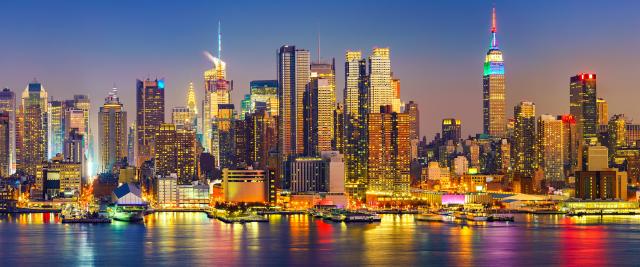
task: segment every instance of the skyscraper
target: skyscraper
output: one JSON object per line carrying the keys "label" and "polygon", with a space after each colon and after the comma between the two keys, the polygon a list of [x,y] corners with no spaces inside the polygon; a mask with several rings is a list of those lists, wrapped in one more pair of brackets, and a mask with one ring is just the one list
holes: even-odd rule
{"label": "skyscraper", "polygon": [[574,116],[577,124],[578,135],[581,141],[580,143],[583,144],[587,142],[591,144],[595,143],[597,135],[597,115],[596,82],[596,74],[586,74],[582,73],[570,78],[570,114]]}
{"label": "skyscraper", "polygon": [[196,120],[198,113],[196,101],[196,96],[194,87],[192,82],[190,82],[187,94],[187,107],[191,113],[191,119],[190,117],[191,124],[195,126],[196,124]]}
{"label": "skyscraper", "polygon": [[124,110],[123,105],[119,100],[115,87],[114,90],[105,98],[105,102],[99,111],[99,119],[98,124],[100,148],[99,170],[102,172],[107,172],[111,170],[115,164],[123,159],[128,157],[127,126],[127,112]]}
{"label": "skyscraper", "polygon": [[332,101],[336,98],[329,80],[329,79],[314,77],[314,74],[312,73],[311,83],[305,93],[305,98],[304,102],[305,108],[305,118],[304,122],[305,128],[304,132],[305,142],[304,154],[311,156],[315,156],[319,155],[321,151],[331,151],[334,134],[334,114],[335,102]]}
{"label": "skyscraper", "polygon": [[215,121],[218,115],[218,108],[220,104],[231,104],[230,92],[233,90],[233,82],[228,80],[226,76],[226,64],[221,57],[221,34],[220,23],[218,26],[218,57],[209,56],[213,64],[213,68],[204,72],[205,91],[205,95],[203,103],[202,122],[203,146],[207,152],[211,152],[214,148],[214,146],[219,146],[219,144],[212,142],[213,138],[213,129]]}
{"label": "skyscraper", "polygon": [[616,152],[622,147],[627,146],[627,142],[626,137],[627,137],[626,130],[627,120],[623,114],[614,114],[608,122],[608,154],[610,159],[616,156]]}
{"label": "skyscraper", "polygon": [[345,129],[344,146],[346,173],[346,181],[345,186],[348,194],[355,199],[363,200],[365,198],[367,169],[366,171],[367,157],[366,121],[368,112],[368,95],[366,69],[366,60],[363,59],[360,51],[347,51],[345,55],[345,77],[344,100],[344,124]]}
{"label": "skyscraper", "polygon": [[564,171],[563,128],[563,121],[558,119],[554,116],[548,115],[541,115],[538,124],[538,137],[539,161],[547,181],[558,182],[564,181]]}
{"label": "skyscraper", "polygon": [[168,176],[172,173],[176,173],[177,169],[176,139],[176,127],[172,124],[162,123],[156,133],[154,145],[155,145],[155,165],[156,175],[163,176]]}
{"label": "skyscraper", "polygon": [[410,138],[411,140],[415,140],[420,138],[420,120],[419,113],[418,104],[413,101],[409,101],[405,106],[405,112],[409,114],[410,124]]}
{"label": "skyscraper", "polygon": [[35,81],[26,87],[22,94],[22,119],[21,128],[22,136],[20,154],[22,167],[26,174],[31,175],[36,175],[37,166],[47,159],[48,151],[48,114],[47,93],[42,85]]}
{"label": "skyscraper", "polygon": [[15,97],[15,93],[8,88],[4,88],[0,93],[0,112],[7,112],[9,117],[9,141],[8,139],[9,147],[8,153],[9,158],[10,170],[10,174],[15,173],[16,163],[16,113],[17,109]]}
{"label": "skyscraper", "polygon": [[497,137],[506,137],[505,96],[506,92],[503,55],[498,45],[496,37],[497,30],[496,23],[496,13],[494,7],[492,15],[491,41],[490,48],[485,57],[483,80],[483,133]]}
{"label": "skyscraper", "polygon": [[213,143],[220,145],[218,146],[214,146],[213,154],[216,162],[216,166],[220,169],[228,168],[232,170],[235,166],[235,149],[234,126],[235,110],[233,104],[220,104],[218,107],[219,112],[215,120],[213,131]]}
{"label": "skyscraper", "polygon": [[514,109],[514,115],[515,119],[513,151],[514,151],[514,173],[521,178],[524,177],[532,177],[535,167],[536,159],[535,148],[536,144],[535,139],[536,132],[535,117],[535,105],[531,102],[521,101]]}
{"label": "skyscraper", "polygon": [[389,105],[385,107],[381,107],[379,113],[370,113],[368,116],[368,138],[367,191],[373,194],[399,196],[409,196],[410,174],[410,160],[411,148],[409,140],[409,116],[405,113],[398,113],[392,112],[392,107]]}
{"label": "skyscraper", "polygon": [[174,172],[177,176],[179,184],[187,184],[191,182],[196,172],[196,145],[195,130],[191,129],[181,129],[172,124],[163,123],[156,134],[156,140],[155,144],[156,156],[155,162],[156,166],[156,175],[168,176]]}
{"label": "skyscraper", "polygon": [[562,129],[563,137],[563,143],[564,170],[565,176],[573,175],[577,168],[582,165],[582,160],[579,156],[579,141],[577,133],[577,128],[575,118],[569,114],[557,116],[562,121],[563,125],[563,131]]}
{"label": "skyscraper", "polygon": [[63,153],[63,146],[65,134],[65,123],[64,116],[66,107],[65,102],[61,101],[52,101],[54,100],[48,102],[48,142],[49,140],[48,149],[48,158],[51,158],[56,155]]}
{"label": "skyscraper", "polygon": [[8,111],[0,111],[0,178],[4,178],[8,177],[11,173],[11,155],[10,147],[11,149],[10,140],[10,115]]}
{"label": "skyscraper", "polygon": [[181,128],[185,128],[189,129],[193,128],[192,121],[193,123],[193,112],[187,107],[173,107],[172,110],[171,116],[172,120],[172,124],[176,125],[176,127]]}
{"label": "skyscraper", "polygon": [[392,105],[392,108],[394,112],[401,112],[401,109],[404,103],[401,100],[401,96],[400,98],[401,92],[401,83],[399,78],[394,78],[392,72],[392,97],[391,101]]}
{"label": "skyscraper", "polygon": [[391,71],[390,52],[390,48],[374,48],[369,60],[369,93],[368,95],[369,99],[368,108],[371,113],[378,113],[381,106],[393,105],[393,92]]}
{"label": "skyscraper", "polygon": [[451,139],[454,143],[458,143],[461,139],[461,121],[458,119],[451,118],[447,118],[442,120],[441,130],[441,134],[443,142],[445,143]]}
{"label": "skyscraper", "polygon": [[136,156],[137,166],[141,166],[143,162],[147,161],[154,157],[154,139],[161,124],[164,123],[165,102],[164,95],[165,85],[164,80],[150,80],[148,79],[144,81],[137,80],[136,93],[136,131],[137,139]]}
{"label": "skyscraper", "polygon": [[596,102],[597,110],[597,125],[608,125],[608,119],[609,121],[608,112],[608,104],[606,100],[602,98],[597,98]]}
{"label": "skyscraper", "polygon": [[250,82],[249,112],[253,113],[258,109],[264,108],[269,112],[271,116],[277,116],[279,111],[278,103],[277,86],[278,80],[255,80]]}
{"label": "skyscraper", "polygon": [[299,155],[304,153],[304,93],[310,81],[310,55],[308,50],[298,49],[294,46],[284,45],[279,49],[278,54],[277,74],[278,78],[278,87],[280,131],[279,138],[279,149],[280,155],[284,162],[290,155]]}

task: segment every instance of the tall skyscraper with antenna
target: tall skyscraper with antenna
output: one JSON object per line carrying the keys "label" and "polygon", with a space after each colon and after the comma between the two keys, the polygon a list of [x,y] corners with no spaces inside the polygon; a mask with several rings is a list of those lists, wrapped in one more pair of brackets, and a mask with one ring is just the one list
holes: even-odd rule
{"label": "tall skyscraper with antenna", "polygon": [[483,133],[491,136],[500,137],[504,137],[506,133],[505,98],[505,94],[506,90],[505,83],[504,64],[502,52],[498,46],[496,35],[497,31],[496,20],[496,13],[494,8],[492,14],[491,41],[490,48],[486,55],[485,59],[483,77]]}

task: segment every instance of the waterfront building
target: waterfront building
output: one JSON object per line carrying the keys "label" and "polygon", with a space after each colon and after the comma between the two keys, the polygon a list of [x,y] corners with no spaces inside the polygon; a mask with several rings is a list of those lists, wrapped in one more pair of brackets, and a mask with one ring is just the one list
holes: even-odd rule
{"label": "waterfront building", "polygon": [[344,155],[339,153],[338,151],[321,151],[321,157],[325,162],[326,167],[325,170],[325,174],[327,186],[326,187],[327,191],[331,193],[345,193],[345,168]]}
{"label": "waterfront building", "polygon": [[0,93],[0,113],[7,112],[9,119],[8,124],[9,136],[8,145],[9,143],[9,148],[7,156],[9,157],[9,174],[13,174],[16,169],[16,137],[17,133],[16,129],[16,115],[18,109],[16,105],[15,93],[8,88],[4,88]]}
{"label": "waterfront building", "polygon": [[588,200],[595,200],[599,199],[603,200],[608,199],[615,199],[626,200],[627,185],[626,176],[618,176],[617,171],[615,170],[601,170],[597,171],[580,171],[576,172],[576,198]]}
{"label": "waterfront building", "polygon": [[11,119],[9,111],[0,111],[0,178],[8,178],[11,174],[11,150],[10,137]]}
{"label": "waterfront building", "polygon": [[583,73],[570,77],[570,114],[573,115],[576,121],[578,136],[581,144],[594,144],[597,140],[597,116],[596,83],[596,74],[589,74]]}
{"label": "waterfront building", "polygon": [[136,166],[141,166],[143,162],[147,161],[155,157],[154,144],[154,139],[159,128],[164,123],[165,111],[165,84],[164,80],[150,80],[148,79],[144,81],[140,80],[136,80],[136,135],[137,139],[136,152]]}
{"label": "waterfront building", "polygon": [[609,124],[608,109],[608,104],[606,100],[602,98],[597,98],[596,100],[597,114],[597,125],[607,125]]}
{"label": "waterfront building", "polygon": [[323,159],[319,157],[305,157],[302,156],[298,157],[292,157],[287,162],[285,170],[285,188],[289,190],[292,193],[307,192],[327,192],[325,171],[326,165]]}
{"label": "waterfront building", "polygon": [[390,54],[390,48],[374,48],[371,55],[369,56],[368,65],[369,70],[368,81],[368,110],[373,113],[378,113],[381,106],[387,106],[392,105],[393,93]]}
{"label": "waterfront building", "polygon": [[34,81],[27,86],[22,94],[21,108],[20,137],[20,144],[21,144],[19,156],[21,166],[27,175],[35,175],[39,164],[46,160],[48,155],[48,116],[47,93],[44,88],[40,83]]}
{"label": "waterfront building", "polygon": [[176,203],[178,207],[183,207],[187,208],[191,207],[196,208],[208,208],[210,201],[209,186],[194,181],[190,184],[182,185],[177,185],[177,199]]}
{"label": "waterfront building", "polygon": [[176,174],[170,174],[170,175],[158,177],[157,180],[157,189],[156,196],[157,204],[161,207],[173,207],[177,206],[178,192],[178,178]]}
{"label": "waterfront building", "polygon": [[406,113],[398,113],[392,112],[390,106],[380,107],[380,113],[370,113],[368,117],[367,138],[368,136],[367,190],[373,194],[399,196],[405,196],[409,195],[410,176],[410,157],[411,149],[409,139],[409,115]]}
{"label": "waterfront building", "polygon": [[532,177],[533,173],[535,169],[536,161],[535,147],[536,143],[535,134],[536,133],[535,129],[535,105],[531,102],[522,101],[519,105],[515,106],[514,111],[515,122],[514,129],[514,141],[513,145],[514,157],[514,171],[517,176],[524,177]]}
{"label": "waterfront building", "polygon": [[224,198],[224,202],[267,202],[267,194],[268,182],[266,179],[266,175],[264,170],[245,169],[241,170],[228,169],[226,168],[222,170],[222,176],[223,178],[222,183]]}
{"label": "waterfront building", "polygon": [[490,48],[485,57],[483,77],[483,133],[491,136],[500,137],[506,137],[506,96],[506,92],[505,77],[503,55],[501,50],[498,46],[496,35],[497,31],[496,20],[496,13],[494,7],[492,15],[491,40]]}
{"label": "waterfront building", "polygon": [[298,49],[294,46],[284,45],[279,50],[277,55],[278,59],[277,66],[279,110],[279,150],[282,161],[286,161],[290,155],[302,155],[304,151],[304,93],[310,81],[310,55],[308,50]]}
{"label": "waterfront building", "polygon": [[115,164],[128,157],[127,126],[127,113],[124,109],[123,105],[119,100],[117,93],[115,89],[105,98],[105,102],[99,111],[98,129],[100,157],[99,158],[99,168],[100,172],[108,172],[112,170]]}
{"label": "waterfront building", "polygon": [[61,157],[55,157],[50,161],[38,163],[35,176],[37,189],[41,190],[42,194],[38,196],[33,196],[37,199],[43,199],[48,200],[54,198],[58,198],[62,197],[67,198],[81,195],[82,185],[82,164],[80,163],[64,161]]}
{"label": "waterfront building", "polygon": [[441,132],[442,143],[445,143],[450,140],[454,142],[456,145],[461,139],[461,121],[458,119],[450,118],[442,119]]}
{"label": "waterfront building", "polygon": [[344,99],[344,125],[345,129],[344,138],[344,149],[346,169],[346,188],[349,195],[354,199],[361,200],[365,199],[366,185],[366,178],[367,172],[366,168],[367,160],[367,143],[366,132],[367,134],[366,122],[368,111],[368,91],[366,86],[368,79],[366,75],[366,60],[362,58],[361,51],[347,51],[345,55],[345,76]]}
{"label": "waterfront building", "polygon": [[563,122],[552,115],[541,115],[538,121],[538,149],[539,153],[538,157],[545,176],[546,180],[552,182],[560,182],[564,181],[564,167]]}

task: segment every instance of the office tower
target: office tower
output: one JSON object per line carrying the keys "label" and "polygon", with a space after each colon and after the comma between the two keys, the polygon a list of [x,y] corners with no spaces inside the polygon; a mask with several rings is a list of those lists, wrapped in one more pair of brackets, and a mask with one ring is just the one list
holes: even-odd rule
{"label": "office tower", "polygon": [[[393,112],[401,112],[404,105],[404,104],[401,100],[400,96],[401,90],[401,86],[400,79],[392,77],[392,99],[391,97],[392,108]],[[393,72],[391,75],[393,76]]]}
{"label": "office tower", "polygon": [[8,153],[9,159],[10,169],[9,173],[12,174],[16,171],[16,138],[17,132],[16,121],[17,109],[15,97],[15,93],[8,88],[4,88],[0,93],[0,112],[7,112],[9,117],[9,141],[8,139],[9,147]]}
{"label": "office tower", "polygon": [[41,163],[47,159],[48,151],[48,114],[47,93],[44,88],[40,83],[34,81],[26,87],[22,94],[22,100],[21,107],[22,113],[21,134],[21,145],[19,157],[21,157],[20,161],[23,169],[27,175],[36,175],[37,165]]}
{"label": "office tower", "polygon": [[562,121],[563,127],[562,134],[563,132],[563,152],[565,176],[569,176],[574,174],[578,167],[582,165],[582,160],[579,156],[579,150],[580,146],[577,132],[577,127],[575,119],[571,114],[557,116]]}
{"label": "office tower", "polygon": [[143,162],[150,160],[154,157],[154,139],[161,124],[164,123],[165,105],[165,85],[164,80],[150,80],[148,79],[144,81],[137,80],[136,84],[136,133],[137,137],[136,156],[136,166],[141,166]]}
{"label": "office tower", "polygon": [[407,196],[409,193],[410,177],[410,155],[411,149],[409,139],[409,115],[405,113],[398,113],[392,112],[390,106],[380,107],[380,113],[370,113],[368,116],[368,161],[367,165],[368,171],[367,179],[369,192],[385,195],[402,196]]}
{"label": "office tower", "polygon": [[616,154],[617,150],[623,147],[627,146],[627,142],[626,138],[627,136],[626,131],[627,127],[627,120],[623,114],[614,114],[608,122],[608,148],[609,158],[612,159]]}
{"label": "office tower", "polygon": [[344,105],[341,103],[336,103],[335,106],[333,118],[334,120],[334,134],[332,142],[332,149],[341,153],[344,153],[344,133],[345,129],[344,118],[345,120],[344,111]]}
{"label": "office tower", "polygon": [[136,150],[137,138],[136,133],[137,128],[134,121],[128,128],[127,141],[127,161],[128,165],[132,166],[136,166]]}
{"label": "office tower", "polygon": [[11,149],[10,138],[11,119],[9,111],[0,111],[0,178],[5,178],[11,175],[11,156],[12,154],[10,150]]}
{"label": "office tower", "polygon": [[574,116],[577,124],[577,129],[581,144],[587,142],[591,144],[595,143],[597,135],[597,111],[596,88],[596,74],[579,74],[570,78],[570,114]]}
{"label": "office tower", "polygon": [[196,176],[197,154],[196,150],[198,145],[197,142],[195,129],[185,129],[177,128],[175,137],[176,161],[176,173],[181,184],[189,184]]}
{"label": "office tower", "polygon": [[[90,101],[88,95],[74,95],[73,102],[73,108],[76,110],[82,110],[84,119],[83,123],[81,124],[85,129],[79,129],[80,133],[84,136],[84,150],[83,152],[87,162],[83,167],[83,171],[89,171],[89,174],[94,174],[97,167],[93,167],[94,157],[94,147],[93,132],[90,126],[89,122],[91,106]],[[68,104],[67,108],[71,107]],[[80,125],[79,123],[76,125]]]}
{"label": "office tower", "polygon": [[218,24],[218,57],[210,57],[214,67],[204,72],[205,92],[205,97],[203,103],[202,124],[203,146],[207,152],[212,152],[214,146],[219,146],[219,144],[215,144],[212,142],[213,138],[213,129],[215,121],[218,115],[218,108],[220,104],[231,104],[230,92],[233,90],[233,82],[228,80],[226,76],[226,64],[221,57],[221,39],[220,24]]}
{"label": "office tower", "polygon": [[597,98],[596,102],[597,112],[597,125],[608,125],[608,119],[609,121],[608,112],[608,104],[605,99],[601,98]]}
{"label": "office tower", "polygon": [[171,114],[172,120],[172,124],[176,125],[176,127],[181,128],[191,129],[193,125],[192,124],[193,112],[187,107],[174,107]]}
{"label": "office tower", "polygon": [[250,82],[250,99],[249,112],[253,113],[258,109],[264,108],[269,112],[271,116],[277,116],[279,111],[278,96],[277,91],[278,85],[277,87],[278,80],[255,80]]}
{"label": "office tower", "polygon": [[547,181],[556,182],[564,181],[564,168],[563,121],[551,115],[541,115],[538,124],[538,140],[539,158],[540,164],[544,172],[545,177]]}
{"label": "office tower", "polygon": [[450,140],[456,143],[460,142],[461,138],[461,121],[458,119],[451,118],[447,118],[442,120],[441,130],[442,142],[445,143]]}
{"label": "office tower", "polygon": [[369,100],[368,107],[371,113],[378,113],[381,106],[393,105],[393,94],[390,57],[390,48],[374,48],[368,62],[369,66],[369,95],[368,93]]}
{"label": "office tower", "polygon": [[155,166],[156,174],[162,176],[168,176],[172,173],[176,173],[177,169],[176,139],[176,125],[164,123],[160,125],[155,137]]}
{"label": "office tower", "polygon": [[88,127],[86,125],[85,115],[85,111],[74,107],[70,107],[65,109],[64,116],[64,136],[65,140],[68,137],[72,130],[76,130],[76,132],[80,134],[86,135],[88,134],[86,131]]}
{"label": "office tower", "polygon": [[521,177],[532,177],[536,162],[535,145],[535,128],[535,105],[531,102],[522,101],[519,105],[515,106],[514,111],[515,122],[514,129],[514,150],[514,171],[516,176]]}
{"label": "office tower", "polygon": [[268,111],[264,109],[260,109],[255,112],[246,116],[245,121],[247,129],[246,140],[249,159],[248,164],[253,166],[258,169],[266,169],[268,164],[267,163],[270,151],[275,151],[277,148],[277,125],[276,117],[270,115]]}
{"label": "office tower", "polygon": [[420,120],[419,113],[418,104],[413,101],[408,101],[410,102],[405,105],[405,113],[409,113],[410,125],[410,138],[411,140],[415,140],[420,138],[420,131],[419,133],[420,123],[419,125]]}
{"label": "office tower", "polygon": [[212,148],[212,153],[216,161],[216,165],[219,169],[228,168],[235,168],[234,128],[233,130],[235,113],[233,104],[220,104],[218,107],[218,114],[213,125],[213,135],[212,142],[214,145]]}
{"label": "office tower", "polygon": [[294,46],[284,45],[278,50],[278,67],[277,71],[278,81],[279,115],[279,125],[280,129],[279,136],[279,151],[282,159],[285,160],[291,155],[299,155],[304,153],[304,93],[310,81],[310,55],[308,50],[298,49]]}
{"label": "office tower", "polygon": [[333,101],[335,98],[334,90],[331,85],[329,79],[321,78],[317,77],[312,71],[312,77],[308,89],[305,93],[304,104],[305,108],[304,119],[304,155],[315,156],[319,155],[321,151],[331,151],[334,134],[334,112],[335,102]]}
{"label": "office tower", "polygon": [[190,82],[187,94],[187,107],[191,113],[190,123],[195,126],[196,124],[197,117],[198,113],[196,101],[196,96],[194,87],[192,82]]}
{"label": "office tower", "polygon": [[503,55],[498,45],[496,37],[497,30],[496,23],[496,13],[494,7],[492,15],[491,41],[490,48],[486,55],[485,59],[483,77],[483,133],[497,137],[506,137],[506,118],[505,114],[506,110],[505,100],[506,91]]}
{"label": "office tower", "polygon": [[49,101],[48,105],[48,142],[49,140],[48,149],[49,153],[48,158],[52,158],[52,157],[63,153],[63,146],[65,135],[65,121],[64,117],[66,108],[65,102],[61,101]]}
{"label": "office tower", "polygon": [[80,132],[76,127],[69,132],[65,138],[63,145],[63,160],[68,162],[79,163],[83,166],[82,171],[83,175],[81,176],[85,177],[85,170],[84,165],[86,164],[85,159],[85,138],[84,134]]}
{"label": "office tower", "polygon": [[[119,100],[116,89],[114,89],[105,99],[104,106],[100,107],[98,124],[100,148],[99,168],[100,172],[107,172],[111,171],[115,164],[129,156],[128,150],[129,144],[127,141],[127,112],[124,110],[123,105]],[[129,141],[134,143],[134,137]]]}
{"label": "office tower", "polygon": [[233,140],[234,154],[234,166],[238,168],[246,168],[251,165],[252,162],[250,158],[249,144],[248,143],[251,138],[252,138],[249,126],[249,122],[245,119],[252,114],[248,114],[246,118],[238,119],[234,120],[233,125],[233,134],[234,142]]}
{"label": "office tower", "polygon": [[345,129],[344,138],[344,148],[346,171],[346,189],[349,195],[355,199],[362,200],[365,198],[367,169],[366,171],[367,157],[366,121],[368,112],[368,90],[366,84],[368,79],[366,75],[366,60],[362,58],[361,52],[357,51],[347,51],[345,55],[345,76],[344,99],[344,124]]}

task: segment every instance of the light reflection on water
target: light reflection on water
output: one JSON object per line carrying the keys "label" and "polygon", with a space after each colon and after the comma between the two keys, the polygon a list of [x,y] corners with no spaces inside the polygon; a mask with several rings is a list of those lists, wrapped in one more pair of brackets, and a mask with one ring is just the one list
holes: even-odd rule
{"label": "light reflection on water", "polygon": [[0,257],[3,266],[18,265],[39,265],[62,266],[71,263],[85,266],[126,265],[150,265],[159,263],[163,265],[309,265],[402,265],[413,266],[431,264],[462,266],[479,265],[586,265],[597,266],[617,264],[624,265],[638,265],[634,260],[640,251],[637,241],[640,237],[640,216],[600,216],[566,217],[562,215],[516,215],[515,223],[443,223],[415,222],[412,215],[384,215],[382,223],[333,223],[303,215],[282,216],[272,215],[269,223],[227,224],[207,218],[204,213],[156,213],[145,217],[145,222],[133,224],[115,221],[111,224],[92,225],[76,224],[61,224],[57,214],[40,214],[0,215]]}

